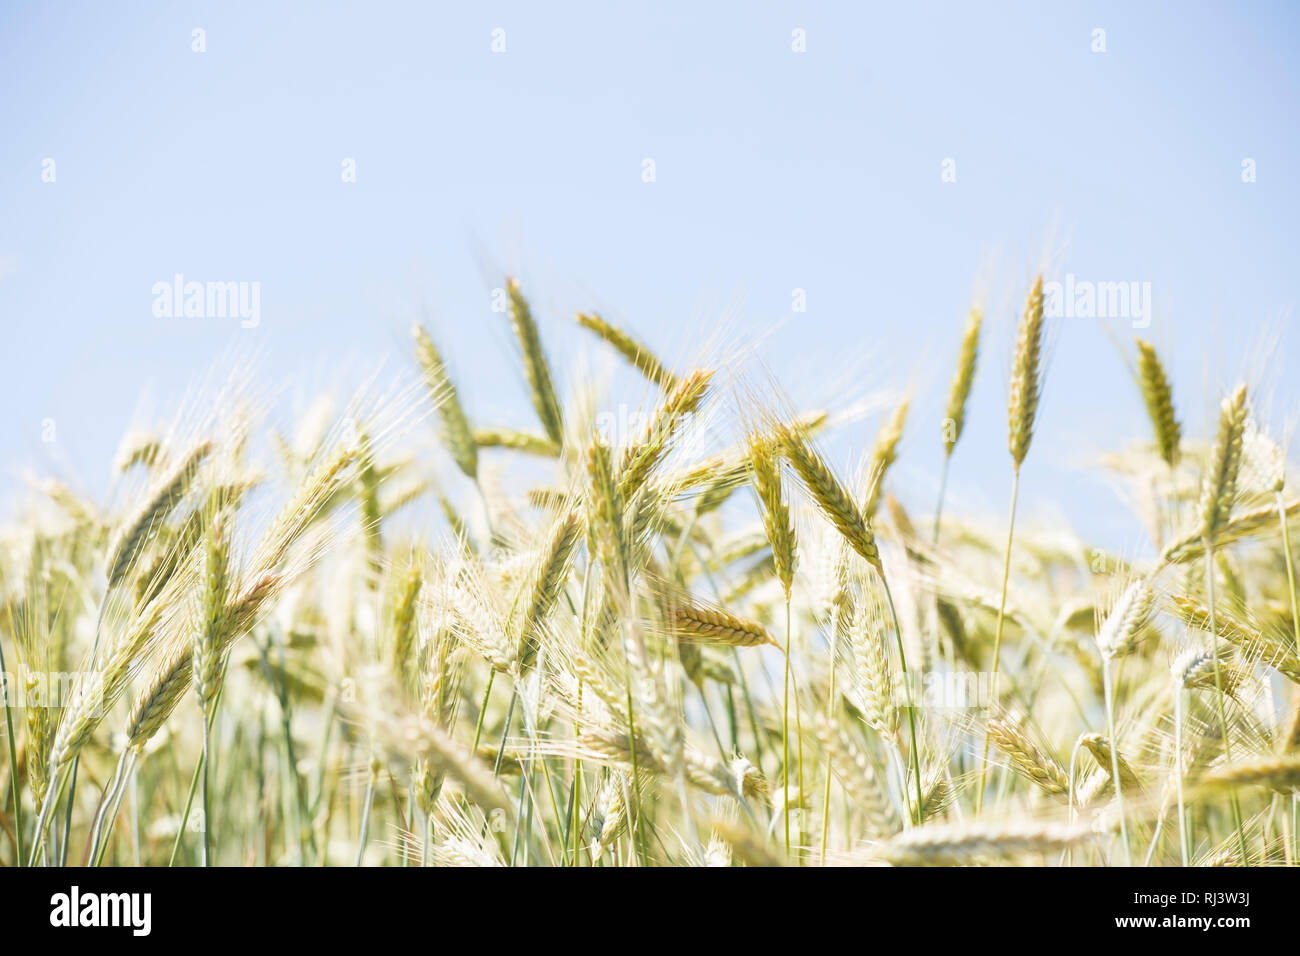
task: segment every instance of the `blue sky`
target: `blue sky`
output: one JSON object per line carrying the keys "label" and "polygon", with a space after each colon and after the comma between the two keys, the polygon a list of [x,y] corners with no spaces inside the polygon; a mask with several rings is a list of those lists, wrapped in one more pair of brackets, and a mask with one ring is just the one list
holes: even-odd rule
{"label": "blue sky", "polygon": [[[1001,513],[1006,492],[1005,389],[1009,333],[1036,264],[1048,249],[1058,277],[1151,283],[1154,321],[1144,333],[1168,354],[1181,414],[1196,435],[1220,386],[1274,358],[1262,392],[1277,419],[1295,409],[1300,392],[1284,373],[1300,287],[1297,8],[1286,3],[605,4],[7,3],[0,11],[0,315],[6,359],[0,381],[0,493],[9,501],[28,466],[102,490],[113,449],[146,392],[163,411],[223,352],[256,352],[266,380],[340,386],[384,360],[408,362],[407,326],[422,313],[453,358],[470,411],[480,422],[529,421],[503,318],[489,310],[489,291],[507,271],[523,278],[553,352],[576,340],[572,312],[595,306],[625,322],[667,356],[681,355],[721,323],[742,342],[766,336],[758,352],[799,404],[911,385],[918,395],[896,482],[904,499],[929,509],[937,479],[939,418],[965,312],[977,284],[989,289],[989,336],[951,486],[955,506]],[[1130,323],[1075,318],[1059,321],[1039,430],[1022,485],[1027,514],[1063,514],[1082,531],[1126,546],[1130,538],[1089,458],[1149,428],[1115,340],[1131,351]],[[179,272],[191,279],[261,283],[261,323],[252,330],[231,319],[156,318],[150,289]],[[845,467],[873,438],[869,418],[835,448]],[[792,289],[806,290],[807,311],[792,314]],[[193,29],[205,30],[206,53],[191,51]],[[792,30],[805,30],[806,53],[792,51]],[[355,159],[356,182],[341,181],[344,159]],[[941,181],[943,160],[955,160],[956,182]],[[40,441],[46,419],[56,422],[57,442]],[[643,159],[654,159],[656,182],[642,182]],[[1241,181],[1245,158],[1255,160],[1256,182]],[[1105,53],[1092,52],[1094,29],[1105,30]],[[44,159],[55,160],[56,181],[42,182]],[[505,31],[505,53],[491,52],[496,28]]]}

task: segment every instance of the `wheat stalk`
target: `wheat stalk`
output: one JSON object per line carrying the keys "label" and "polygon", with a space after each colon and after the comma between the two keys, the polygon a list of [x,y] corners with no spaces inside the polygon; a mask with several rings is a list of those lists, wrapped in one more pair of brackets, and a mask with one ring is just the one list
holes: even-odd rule
{"label": "wheat stalk", "polygon": [[[1013,471],[1006,543],[1004,553],[1001,590],[992,656],[992,678],[995,689],[1000,671],[1001,648],[1006,612],[1007,593],[1019,487],[1020,470],[1031,443],[1042,381],[1042,355],[1044,328],[1044,307],[1043,280],[1041,274],[1035,278],[1018,330],[1013,357],[1008,406],[1009,437],[1008,444],[1013,463]],[[982,807],[985,784],[989,738],[986,733],[977,792],[977,813]]]}

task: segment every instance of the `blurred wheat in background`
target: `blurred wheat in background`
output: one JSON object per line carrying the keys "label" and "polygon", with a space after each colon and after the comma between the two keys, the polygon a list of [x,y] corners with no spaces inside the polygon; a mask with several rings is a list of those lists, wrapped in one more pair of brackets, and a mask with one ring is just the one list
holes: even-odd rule
{"label": "blurred wheat in background", "polygon": [[[1299,854],[1300,714],[1297,596],[1284,451],[1255,418],[1247,384],[1226,393],[1213,435],[1183,434],[1177,389],[1150,343],[1133,344],[1134,386],[1151,414],[1150,442],[1114,450],[1105,463],[1128,488],[1156,560],[1140,561],[1014,524],[1020,472],[1034,467],[1033,435],[1053,425],[1038,414],[1046,328],[1041,277],[1027,292],[1010,364],[1007,430],[1012,502],[1005,524],[971,520],[939,500],[933,513],[908,513],[889,488],[908,420],[906,398],[882,416],[856,479],[837,470],[823,447],[830,434],[869,426],[828,409],[794,409],[754,363],[716,356],[676,368],[597,314],[577,316],[596,344],[645,377],[639,412],[611,415],[612,396],[582,376],[568,388],[523,289],[508,282],[509,316],[537,425],[521,432],[480,420],[461,403],[444,348],[417,325],[405,373],[368,388],[332,418],[305,414],[294,434],[271,428],[250,384],[237,376],[214,399],[122,441],[111,508],[47,480],[0,540],[0,669],[5,675],[5,745],[0,756],[0,860],[6,864],[481,865],[619,866],[1065,864],[1294,865]],[[952,381],[943,433],[909,446],[949,476],[972,388],[981,385],[983,312],[974,309],[933,372]],[[419,454],[435,434],[449,468]]]}

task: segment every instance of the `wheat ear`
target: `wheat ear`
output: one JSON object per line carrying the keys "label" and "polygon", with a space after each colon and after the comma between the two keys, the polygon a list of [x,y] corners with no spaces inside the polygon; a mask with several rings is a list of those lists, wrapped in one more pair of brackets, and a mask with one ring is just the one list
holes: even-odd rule
{"label": "wheat ear", "polygon": [[1271,667],[1295,683],[1300,684],[1300,659],[1290,648],[1286,642],[1224,614],[1220,608],[1214,611],[1187,595],[1173,595],[1169,598],[1179,615],[1188,625],[1213,634],[1240,648],[1250,658]]}
{"label": "wheat ear", "polygon": [[1153,346],[1141,339],[1137,339],[1139,381],[1143,398],[1152,424],[1160,456],[1172,469],[1177,463],[1180,451],[1181,427],[1177,419],[1172,399],[1172,391],[1166,371]]}
{"label": "wheat ear", "polygon": [[949,389],[944,421],[943,438],[946,458],[951,456],[964,430],[966,407],[974,380],[978,359],[979,344],[983,320],[983,311],[977,307],[972,307],[967,318],[956,370]]}
{"label": "wheat ear", "polygon": [[548,362],[543,349],[537,325],[527,301],[520,291],[517,280],[510,278],[507,284],[510,307],[511,323],[522,350],[526,376],[530,387],[532,402],[539,419],[550,441],[555,445],[561,445],[563,440],[563,420],[561,408],[553,383]]}
{"label": "wheat ear", "polygon": [[505,448],[547,458],[555,458],[559,456],[559,448],[546,437],[506,428],[475,428],[472,433],[474,442],[479,448]]}
{"label": "wheat ear", "polygon": [[667,391],[671,391],[677,384],[677,378],[666,369],[648,348],[625,331],[613,325],[596,313],[580,313],[576,314],[578,323],[583,327],[593,332],[610,345],[627,361],[636,368],[650,381]]}
{"label": "wheat ear", "polygon": [[869,521],[873,520],[882,496],[885,476],[897,458],[898,446],[901,440],[910,402],[905,399],[898,405],[893,414],[882,426],[876,438],[867,471],[868,491],[862,510],[863,516]]}
{"label": "wheat ear", "polygon": [[692,643],[711,644],[723,646],[750,647],[777,644],[776,640],[759,624],[745,619],[719,608],[711,608],[699,604],[675,600],[671,606],[670,617],[674,635],[681,641]]}
{"label": "wheat ear", "polygon": [[161,522],[171,510],[185,495],[200,466],[210,453],[213,447],[211,442],[202,442],[194,447],[158,484],[155,491],[117,537],[108,559],[107,578],[109,588],[116,586],[126,575],[148,543],[160,528]]}
{"label": "wheat ear", "polygon": [[538,569],[523,621],[519,656],[521,667],[529,668],[535,660],[541,643],[542,629],[563,590],[572,557],[583,532],[583,524],[578,511],[571,511],[561,517],[554,528]]}
{"label": "wheat ear", "polygon": [[472,479],[477,479],[477,445],[456,389],[447,371],[443,357],[424,328],[416,323],[411,329],[416,348],[416,356],[431,398],[437,407],[442,426],[444,442],[461,471]]}
{"label": "wheat ear", "polygon": [[1241,385],[1221,403],[1219,423],[1199,501],[1198,511],[1201,536],[1211,544],[1215,542],[1218,533],[1228,521],[1236,495],[1237,480],[1241,462],[1245,424],[1247,415],[1247,391],[1245,385]]}
{"label": "wheat ear", "polygon": [[1004,823],[1000,824],[941,824],[912,829],[897,835],[880,849],[881,857],[892,864],[900,866],[961,866],[989,859],[1002,859],[1030,853],[1043,854],[1058,852],[1087,839],[1091,834],[1086,827],[1055,824],[1025,823]]}
{"label": "wheat ear", "polygon": [[983,310],[973,306],[968,315],[955,374],[950,385],[942,432],[944,451],[934,523],[933,542],[938,543],[951,458],[964,429],[966,408],[975,375],[978,359],[979,344],[983,320]]}
{"label": "wheat ear", "polygon": [[1269,755],[1227,763],[1207,771],[1201,778],[1200,782],[1203,787],[1234,787],[1238,785],[1254,785],[1266,787],[1280,793],[1295,793],[1300,790],[1300,756],[1290,754],[1278,756]]}
{"label": "wheat ear", "polygon": [[1015,770],[1051,796],[1062,799],[1067,797],[1069,792],[1069,776],[1056,760],[1043,752],[1033,743],[1018,722],[1009,715],[1003,714],[988,720],[988,734],[1008,759]]}
{"label": "wheat ear", "polygon": [[854,808],[862,812],[874,836],[884,836],[898,832],[899,819],[867,757],[842,727],[817,714],[816,735],[826,749],[833,769],[853,802]]}
{"label": "wheat ear", "polygon": [[411,683],[409,677],[410,669],[416,658],[417,625],[416,620],[419,596],[423,586],[423,572],[419,561],[413,558],[401,583],[401,588],[393,610],[392,622],[393,638],[393,663],[399,679],[409,687]]}
{"label": "wheat ear", "polygon": [[772,450],[771,444],[756,436],[749,438],[749,460],[752,477],[768,541],[772,551],[774,567],[787,599],[791,596],[796,563],[796,538],[787,503],[782,489],[779,462]]}
{"label": "wheat ear", "polygon": [[1044,319],[1044,300],[1042,275],[1038,275],[1035,280],[1019,325],[1013,358],[1008,407],[1009,433],[1009,449],[1014,463],[1017,468],[1023,463],[1031,443],[1040,394]]}
{"label": "wheat ear", "polygon": [[823,514],[852,548],[877,571],[882,567],[874,535],[865,518],[827,464],[800,432],[786,425],[777,425],[776,432],[782,452]]}
{"label": "wheat ear", "polygon": [[624,497],[630,499],[639,491],[668,451],[683,418],[697,410],[707,391],[713,372],[708,369],[696,369],[681,379],[666,395],[651,417],[642,433],[623,450],[618,470],[620,490]]}

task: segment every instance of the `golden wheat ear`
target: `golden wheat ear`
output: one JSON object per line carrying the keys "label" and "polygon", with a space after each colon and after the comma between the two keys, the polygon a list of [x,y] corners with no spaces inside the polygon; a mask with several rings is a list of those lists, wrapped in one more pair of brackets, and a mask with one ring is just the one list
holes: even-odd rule
{"label": "golden wheat ear", "polygon": [[1203,483],[1198,506],[1199,528],[1202,538],[1212,543],[1221,529],[1227,524],[1236,497],[1237,481],[1242,458],[1243,438],[1248,411],[1246,387],[1243,383],[1222,401],[1217,429]]}
{"label": "golden wheat ear", "polygon": [[776,434],[783,454],[820,510],[846,541],[864,560],[879,570],[881,563],[874,535],[863,515],[824,459],[817,453],[803,433],[789,426],[779,425]]}
{"label": "golden wheat ear", "polygon": [[1017,468],[1024,462],[1032,440],[1041,387],[1044,317],[1043,279],[1040,274],[1035,280],[1019,325],[1013,354],[1011,382],[1008,405],[1009,439],[1008,445],[1014,463]]}

